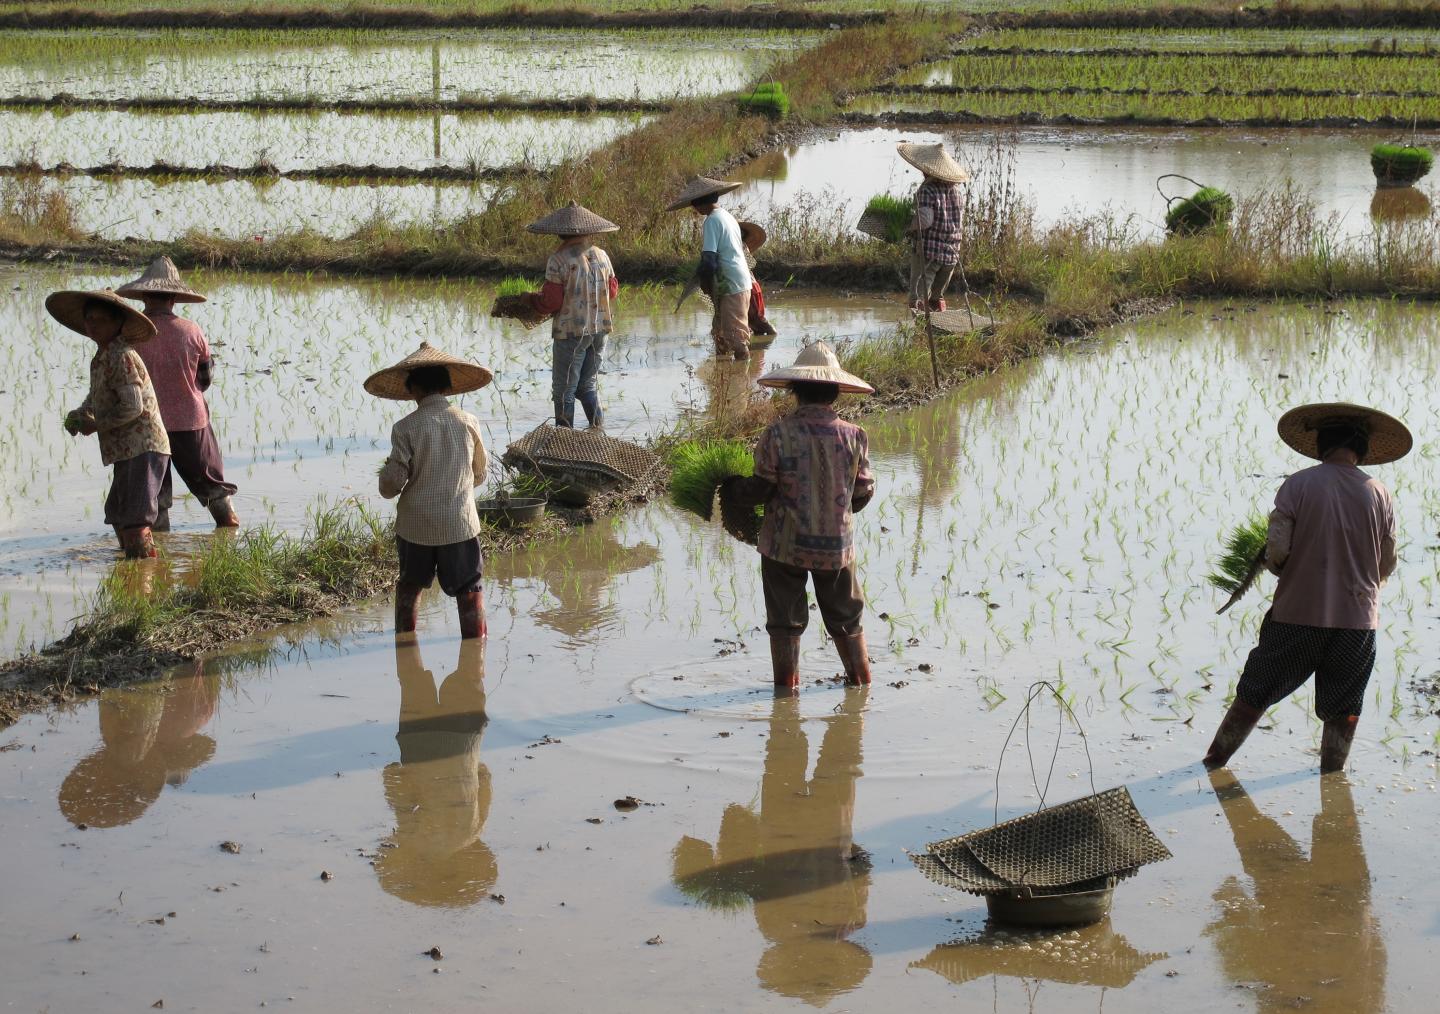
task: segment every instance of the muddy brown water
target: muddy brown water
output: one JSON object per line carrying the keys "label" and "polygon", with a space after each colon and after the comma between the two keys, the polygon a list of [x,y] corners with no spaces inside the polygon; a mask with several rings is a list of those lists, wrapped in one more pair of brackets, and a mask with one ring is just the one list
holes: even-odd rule
{"label": "muddy brown water", "polygon": [[[0,819],[5,830],[0,941],[8,1010],[256,1008],[403,1010],[479,1003],[510,1011],[937,1007],[1005,1011],[1301,1010],[1348,1012],[1429,1011],[1440,889],[1423,871],[1435,865],[1436,717],[1407,688],[1436,658],[1433,392],[1414,379],[1433,370],[1433,308],[1348,303],[1333,307],[1192,307],[987,380],[923,409],[868,421],[880,495],[860,519],[858,541],[876,682],[867,693],[830,684],[838,664],[816,628],[806,634],[799,700],[771,696],[754,551],[662,503],[601,523],[542,553],[488,561],[489,645],[462,646],[449,600],[427,598],[417,643],[394,642],[384,601],[232,651],[176,673],[167,687],[138,688],[18,723],[0,735]],[[1264,609],[1260,594],[1220,618],[1203,576],[1221,532],[1264,502],[1297,460],[1272,435],[1278,411],[1302,400],[1342,397],[1379,404],[1416,426],[1416,452],[1377,471],[1398,497],[1401,567],[1384,592],[1380,656],[1347,778],[1318,779],[1309,690],[1276,708],[1224,774],[1212,781],[1197,764]],[[1012,743],[996,797],[995,764],[1026,687],[1036,677],[1061,682],[1085,728],[1099,789],[1123,783],[1175,857],[1119,885],[1109,920],[1081,931],[1021,934],[987,924],[981,900],[933,886],[913,870],[904,852],[1035,806],[1024,743]],[[1089,792],[1089,770],[1074,729],[1067,729],[1055,762],[1051,802]],[[1057,728],[1053,708],[1034,721],[1031,746],[1043,781]]]}
{"label": "muddy brown water", "polygon": [[[460,399],[482,421],[489,447],[497,452],[551,415],[549,326],[527,331],[517,323],[489,318],[494,286],[467,282],[313,282],[275,277],[196,274],[189,278],[211,301],[182,311],[203,326],[215,349],[217,377],[208,397],[230,476],[242,487],[235,503],[244,521],[298,532],[317,501],[360,495],[374,500],[375,471],[388,449],[389,428],[405,409],[367,396],[359,385],[366,375],[405,356],[424,339],[494,367],[498,381],[483,393]],[[0,407],[12,421],[0,441],[13,478],[0,493],[0,650],[9,658],[18,646],[46,642],[67,629],[114,553],[101,509],[109,477],[92,442],[71,440],[59,426],[64,411],[83,398],[89,352],[87,340],[62,329],[45,314],[42,298],[53,289],[116,286],[135,273],[100,269],[89,273],[10,265],[0,268],[0,284],[9,295],[0,314],[10,334],[35,336],[45,344],[42,358],[30,343],[10,343],[5,350],[9,380],[0,381]],[[641,287],[622,291],[618,329],[606,349],[600,385],[611,433],[642,442],[690,411],[705,411],[712,398],[734,399],[750,388],[752,379],[776,361],[788,362],[804,336],[858,337],[888,329],[904,312],[899,296],[770,291],[770,317],[782,336],[747,366],[716,363],[711,354],[708,311],[694,298],[676,316],[674,288]],[[203,510],[188,496],[173,515],[178,551],[208,528]]]}
{"label": "muddy brown water", "polygon": [[[1042,228],[1110,212],[1120,230],[1144,239],[1163,235],[1166,202],[1155,186],[1160,175],[1177,173],[1226,190],[1239,197],[1290,179],[1325,215],[1339,215],[1339,236],[1361,242],[1375,232],[1370,210],[1377,188],[1368,162],[1371,146],[1394,137],[1378,131],[1186,129],[1107,129],[1050,127],[854,129],[829,132],[819,140],[770,152],[739,170],[749,184],[739,195],[755,219],[767,224],[784,208],[818,202],[853,228],[870,197],[883,193],[910,195],[920,182],[920,174],[895,155],[896,142],[943,143],[981,180],[993,169],[992,146],[1001,141],[1013,157],[1013,179]],[[1186,197],[1196,188],[1180,179],[1163,181],[1167,195]],[[1420,189],[1433,202],[1433,185],[1423,180]]]}

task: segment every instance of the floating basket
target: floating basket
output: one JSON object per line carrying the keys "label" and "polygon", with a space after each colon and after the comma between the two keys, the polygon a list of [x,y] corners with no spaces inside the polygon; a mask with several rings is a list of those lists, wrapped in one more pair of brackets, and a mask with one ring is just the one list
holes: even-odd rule
{"label": "floating basket", "polygon": [[1429,148],[1402,144],[1382,143],[1372,148],[1370,159],[1372,171],[1379,187],[1404,187],[1411,186],[1430,172],[1433,166],[1433,155]]}
{"label": "floating basket", "polygon": [[528,330],[550,319],[551,315],[538,312],[534,308],[527,294],[511,294],[497,297],[492,306],[490,314],[492,318],[505,318],[517,320]]}
{"label": "floating basket", "polygon": [[[1173,235],[1195,235],[1211,229],[1220,228],[1228,223],[1234,209],[1234,200],[1228,193],[1217,188],[1205,186],[1190,178],[1176,174],[1167,174],[1157,178],[1157,189],[1166,202],[1167,210],[1165,221],[1167,232]],[[1160,184],[1166,178],[1182,179],[1197,186],[1196,192],[1189,197],[1167,196]]]}
{"label": "floating basket", "polygon": [[[1079,925],[1098,921],[1108,915],[1114,884],[1135,874],[1141,866],[1171,858],[1171,853],[1149,827],[1124,786],[1095,793],[1091,766],[1092,795],[1046,808],[1043,789],[1035,782],[1042,803],[1037,811],[985,829],[929,844],[927,853],[910,857],[922,873],[939,884],[985,897],[992,920],[1027,926]],[[1043,681],[1032,685],[1026,702],[1002,748],[1000,761],[1021,718],[1027,717],[1035,698],[1048,689],[1073,721],[1075,717],[1053,686]],[[1000,768],[997,764],[997,819]]]}
{"label": "floating basket", "polygon": [[658,458],[647,449],[594,430],[579,430],[545,423],[509,445],[501,461],[509,467],[541,476],[549,485],[551,500],[582,507],[595,497],[618,493],[635,486],[653,481],[663,466]]}

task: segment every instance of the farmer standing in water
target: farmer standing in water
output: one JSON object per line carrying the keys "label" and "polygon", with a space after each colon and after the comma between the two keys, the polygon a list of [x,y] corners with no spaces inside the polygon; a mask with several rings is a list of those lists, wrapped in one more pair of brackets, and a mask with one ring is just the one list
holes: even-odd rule
{"label": "farmer standing in water", "polygon": [[689,207],[704,220],[699,274],[704,288],[713,301],[712,335],[717,356],[732,355],[735,360],[749,359],[749,343],[752,332],[748,317],[754,281],[747,262],[747,248],[743,240],[739,223],[731,213],[717,206],[719,197],[740,188],[743,184],[696,176],[686,185],[681,194],[666,210],[673,211]]}
{"label": "farmer standing in water", "polygon": [[944,295],[961,258],[963,200],[958,185],[969,181],[969,173],[945,151],[943,145],[902,143],[896,148],[903,159],[925,175],[915,194],[915,218],[907,231],[913,236],[910,271],[910,306],[917,313],[945,311]]}
{"label": "farmer standing in water", "polygon": [[1280,487],[1269,520],[1264,564],[1279,577],[1271,608],[1262,623],[1257,646],[1250,652],[1231,705],[1205,757],[1207,768],[1223,767],[1243,743],[1265,711],[1315,676],[1315,709],[1323,724],[1320,757],[1321,773],[1344,770],[1376,655],[1379,590],[1396,566],[1396,523],[1391,492],[1357,466],[1393,462],[1410,452],[1413,437],[1401,422],[1379,411],[1342,402],[1305,405],[1287,412],[1279,421],[1279,437],[1293,449],[1322,463],[1291,475]]}

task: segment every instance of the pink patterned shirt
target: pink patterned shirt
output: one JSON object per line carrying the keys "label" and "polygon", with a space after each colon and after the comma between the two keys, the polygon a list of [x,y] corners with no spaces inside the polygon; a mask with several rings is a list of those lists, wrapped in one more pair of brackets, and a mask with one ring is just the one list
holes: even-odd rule
{"label": "pink patterned shirt", "polygon": [[854,561],[852,500],[872,492],[874,481],[868,458],[868,437],[861,427],[840,419],[828,405],[801,405],[795,412],[771,425],[762,436],[755,452],[755,475],[776,484],[776,492],[768,502],[757,546],[761,554],[783,563],[812,570],[839,570]]}
{"label": "pink patterned shirt", "polygon": [[212,356],[203,330],[194,322],[167,312],[158,312],[148,316],[157,329],[157,336],[135,346],[149,373],[166,430],[170,432],[202,430],[209,424],[208,408],[197,382],[197,367]]}

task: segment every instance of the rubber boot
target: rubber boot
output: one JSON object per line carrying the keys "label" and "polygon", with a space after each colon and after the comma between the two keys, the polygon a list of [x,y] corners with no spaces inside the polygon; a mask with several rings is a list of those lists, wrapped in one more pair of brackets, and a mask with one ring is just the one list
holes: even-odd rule
{"label": "rubber boot", "polygon": [[798,689],[800,685],[799,669],[800,645],[801,639],[799,635],[777,635],[771,634],[770,643],[774,684],[777,689]]}
{"label": "rubber boot", "polygon": [[835,644],[846,673],[846,684],[854,686],[870,685],[872,679],[871,670],[866,639],[863,631],[852,635],[835,637]]}
{"label": "rubber boot", "polygon": [[484,612],[483,591],[477,590],[460,593],[457,597],[457,604],[462,640],[488,637],[488,628]]}
{"label": "rubber boot", "polygon": [[148,527],[124,529],[120,533],[120,539],[125,558],[130,559],[140,559],[155,558],[157,554],[153,543],[152,530]]}
{"label": "rubber boot", "polygon": [[229,496],[225,496],[211,501],[207,506],[215,521],[217,528],[238,528],[240,523],[236,514]]}
{"label": "rubber boot", "polygon": [[403,582],[397,582],[395,588],[395,630],[397,634],[412,632],[416,629],[418,618],[418,606],[420,594],[423,590],[420,586]]}
{"label": "rubber boot", "polygon": [[577,399],[580,403],[591,429],[603,429],[603,410],[599,402],[598,393],[593,391],[578,394]]}
{"label": "rubber boot", "polygon": [[1240,748],[1263,714],[1263,710],[1255,708],[1237,698],[1230,706],[1203,760],[1207,770],[1225,766],[1236,751]]}
{"label": "rubber boot", "polygon": [[1320,770],[1322,774],[1343,771],[1351,748],[1358,723],[1358,717],[1353,715],[1325,721],[1323,726],[1320,751]]}
{"label": "rubber boot", "polygon": [[171,531],[171,526],[168,508],[162,508],[157,512],[156,521],[150,526],[153,533],[163,533]]}

